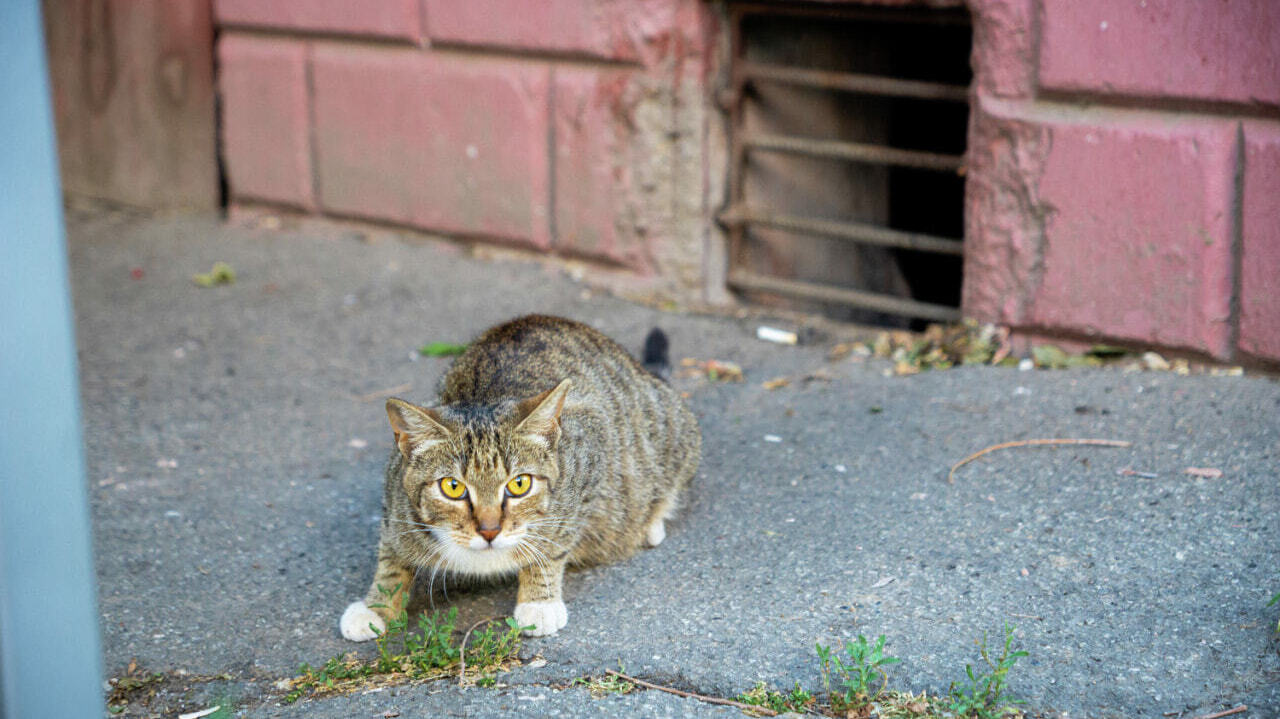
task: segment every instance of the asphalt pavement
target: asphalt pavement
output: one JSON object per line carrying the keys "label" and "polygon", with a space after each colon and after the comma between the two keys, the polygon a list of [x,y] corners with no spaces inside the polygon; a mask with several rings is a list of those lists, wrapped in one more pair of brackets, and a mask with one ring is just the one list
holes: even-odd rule
{"label": "asphalt pavement", "polygon": [[[1009,688],[1033,717],[1187,717],[1247,704],[1246,719],[1280,716],[1280,656],[1273,634],[1280,608],[1265,606],[1280,585],[1280,386],[1274,378],[1104,369],[1035,370],[977,367],[886,377],[887,360],[827,357],[833,337],[818,331],[797,347],[757,340],[760,317],[680,313],[622,301],[537,260],[478,260],[463,248],[372,230],[250,220],[228,223],[213,215],[147,215],[81,207],[68,220],[105,666],[110,676],[125,676],[131,663],[167,678],[149,707],[135,700],[125,716],[169,715],[224,704],[249,717],[508,716],[740,716],[737,710],[651,691],[596,698],[572,680],[621,666],[637,677],[709,695],[734,696],[756,685],[820,687],[814,644],[885,635],[895,688],[942,693],[979,659],[975,640],[1014,624],[1017,647],[1030,653],[1010,673]],[[687,503],[662,545],[617,565],[569,573],[565,581],[569,626],[550,637],[524,641],[523,657],[544,659],[501,676],[499,689],[460,689],[445,681],[285,705],[273,683],[354,647],[338,633],[338,616],[368,585],[378,527],[382,465],[392,444],[381,402],[389,394],[428,402],[448,359],[421,357],[415,349],[431,341],[463,342],[497,322],[535,310],[585,321],[635,351],[654,325],[669,333],[674,358],[718,359],[742,366],[743,383],[676,375],[703,427],[704,460]],[[511,610],[515,588],[510,584],[449,588],[434,604],[459,607],[462,622]],[[1130,441],[1131,447],[1016,448],[988,454],[946,477],[956,460],[995,443],[1042,437],[1092,437]],[[235,269],[235,283],[203,289],[191,279],[221,260]],[[1186,474],[1188,467],[1220,470],[1217,477]],[[772,391],[761,384],[781,376],[791,382]]]}

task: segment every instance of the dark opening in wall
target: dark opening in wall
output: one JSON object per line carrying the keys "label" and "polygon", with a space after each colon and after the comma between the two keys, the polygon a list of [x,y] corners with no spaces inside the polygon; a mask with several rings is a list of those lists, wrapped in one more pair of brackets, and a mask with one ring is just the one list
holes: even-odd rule
{"label": "dark opening in wall", "polygon": [[958,319],[962,271],[964,165],[972,27],[963,9],[804,6],[781,4],[732,4],[732,85],[725,98],[731,124],[730,201],[721,218],[730,231],[730,286],[752,301],[823,313],[844,320],[901,326]]}

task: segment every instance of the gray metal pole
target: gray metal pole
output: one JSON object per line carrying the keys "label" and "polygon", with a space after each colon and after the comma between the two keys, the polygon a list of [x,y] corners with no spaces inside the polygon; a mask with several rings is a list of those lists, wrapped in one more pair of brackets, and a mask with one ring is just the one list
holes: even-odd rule
{"label": "gray metal pole", "polygon": [[80,424],[76,362],[53,123],[39,0],[0,1],[0,413],[0,625],[0,713],[5,719],[94,717],[103,715],[101,659]]}

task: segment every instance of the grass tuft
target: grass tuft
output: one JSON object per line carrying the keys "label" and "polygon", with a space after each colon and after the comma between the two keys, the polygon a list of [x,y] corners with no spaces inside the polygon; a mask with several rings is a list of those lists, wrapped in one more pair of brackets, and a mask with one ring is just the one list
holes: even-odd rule
{"label": "grass tuft", "polygon": [[1009,673],[1018,659],[1028,655],[1027,651],[1012,651],[1015,627],[1006,624],[1004,628],[1005,636],[1003,648],[999,657],[994,659],[990,656],[987,645],[987,636],[985,631],[979,645],[980,655],[987,666],[986,670],[975,673],[973,665],[965,665],[966,679],[952,683],[950,690],[950,702],[948,708],[958,716],[976,719],[994,719],[1020,713],[1011,704],[1022,703],[1015,700],[1007,700],[1004,696]]}
{"label": "grass tuft", "polygon": [[[289,690],[283,701],[291,703],[303,697],[346,692],[370,685],[437,679],[453,673],[461,663],[462,649],[456,638],[457,607],[452,607],[446,612],[419,615],[414,629],[406,612],[387,622],[387,629],[376,638],[377,657],[369,661],[361,660],[353,653],[332,657],[319,668],[302,663],[297,677],[289,680]],[[496,685],[495,675],[514,662],[519,650],[522,627],[511,617],[502,622],[491,622],[480,632],[472,636],[466,648],[466,675],[479,686]],[[384,594],[393,595],[397,589]]]}
{"label": "grass tuft", "polygon": [[[856,642],[846,640],[843,655],[821,644],[815,644],[824,690],[834,711],[846,712],[864,707],[883,693],[888,683],[888,675],[884,667],[899,662],[898,658],[884,655],[885,636],[881,634],[873,645],[863,635],[859,635]],[[833,679],[839,687],[833,691],[832,686]]]}
{"label": "grass tuft", "polygon": [[746,704],[764,707],[779,713],[792,712],[803,713],[812,706],[816,704],[816,698],[810,693],[802,688],[797,680],[794,685],[793,689],[787,692],[777,691],[769,689],[764,681],[759,681],[752,690],[736,696],[736,701]]}

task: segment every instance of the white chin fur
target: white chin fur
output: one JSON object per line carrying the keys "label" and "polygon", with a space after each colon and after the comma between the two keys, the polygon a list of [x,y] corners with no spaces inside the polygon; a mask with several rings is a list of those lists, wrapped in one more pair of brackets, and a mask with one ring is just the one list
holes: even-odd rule
{"label": "white chin fur", "polygon": [[[450,540],[443,544],[445,566],[452,572],[463,575],[480,576],[487,576],[511,574],[519,570],[521,566],[518,553],[512,550],[512,546],[500,547],[497,542],[491,547],[482,540],[483,548],[474,548],[469,539],[466,545]],[[518,539],[510,544],[519,544]]]}
{"label": "white chin fur", "polygon": [[[385,631],[386,627],[384,620],[362,601],[356,601],[349,605],[344,611],[340,620],[340,629],[343,637],[351,641],[360,642],[376,638],[380,633]],[[371,624],[378,630],[371,629]]]}
{"label": "white chin fur", "polygon": [[526,636],[547,636],[556,632],[567,624],[567,609],[563,601],[551,601],[547,602],[530,602],[517,604],[514,611],[514,617],[520,626],[525,627],[531,626],[534,628],[523,631]]}

